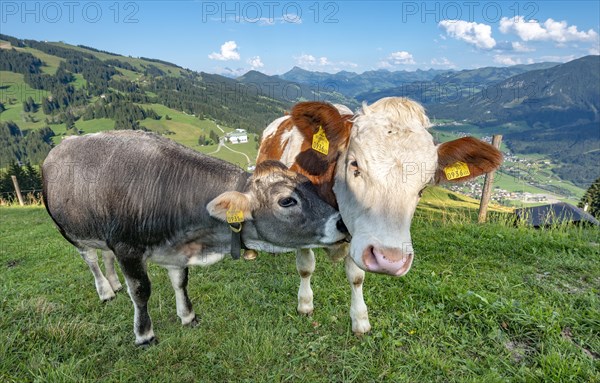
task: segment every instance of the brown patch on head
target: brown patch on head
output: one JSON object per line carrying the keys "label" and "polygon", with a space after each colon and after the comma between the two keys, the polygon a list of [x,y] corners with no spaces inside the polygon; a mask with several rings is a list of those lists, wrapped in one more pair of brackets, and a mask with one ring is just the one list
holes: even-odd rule
{"label": "brown patch on head", "polygon": [[291,118],[285,120],[280,124],[275,133],[267,137],[264,137],[261,141],[260,147],[257,159],[257,163],[272,159],[281,159],[285,146],[289,143],[286,141],[282,142],[282,135],[290,131],[294,128],[294,124]]}
{"label": "brown patch on head", "polygon": [[[316,187],[319,196],[332,206],[337,208],[337,202],[332,189],[336,163],[339,152],[347,146],[352,126],[351,115],[341,115],[337,108],[326,102],[302,102],[295,105],[291,112],[291,118],[284,120],[279,126],[275,132],[262,140],[257,159],[259,165],[265,161],[275,159],[281,159],[286,148],[289,144],[284,135],[289,134],[293,129],[297,129],[303,139],[299,152],[289,170],[306,176]],[[313,135],[319,131],[319,127],[322,127],[329,143],[329,151],[326,155],[312,149]],[[257,167],[255,174],[263,172]]]}
{"label": "brown patch on head", "polygon": [[[334,166],[340,150],[347,146],[352,126],[350,121],[351,115],[341,115],[337,109],[331,104],[323,102],[301,102],[294,106],[291,113],[291,118],[298,130],[305,138],[305,145],[302,146],[302,151],[296,158],[296,164],[305,170],[309,175],[322,175],[327,172],[330,166]],[[322,128],[329,143],[329,149],[327,154],[321,153],[312,149],[312,143],[314,135]]]}
{"label": "brown patch on head", "polygon": [[[435,179],[436,183],[443,182],[460,182],[465,181],[495,170],[501,165],[503,158],[502,153],[492,145],[472,137],[465,137],[459,139],[444,143],[438,146],[438,166]],[[443,169],[458,162],[463,162],[467,164],[469,169],[470,175],[460,178],[448,180]]]}

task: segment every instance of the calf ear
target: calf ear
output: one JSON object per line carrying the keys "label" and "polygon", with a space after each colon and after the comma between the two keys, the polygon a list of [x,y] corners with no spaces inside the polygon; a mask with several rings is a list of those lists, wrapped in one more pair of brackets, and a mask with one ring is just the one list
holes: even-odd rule
{"label": "calf ear", "polygon": [[465,181],[495,170],[499,167],[502,161],[502,155],[500,151],[493,146],[480,140],[470,137],[465,137],[438,145],[438,166],[436,173],[435,180],[436,184],[442,182],[460,182]]}
{"label": "calf ear", "polygon": [[229,191],[223,193],[208,203],[207,210],[211,216],[225,222],[228,222],[228,218],[235,217],[241,217],[242,221],[247,220],[251,220],[253,219],[251,211],[251,200],[249,195],[235,191]]}
{"label": "calf ear", "polygon": [[[291,112],[291,117],[294,124],[303,136],[308,144],[308,148],[300,153],[295,159],[297,165],[311,175],[323,175],[327,170],[337,159],[339,150],[346,146],[352,125],[350,121],[351,115],[341,115],[337,109],[331,104],[323,102],[300,102],[294,106]],[[320,144],[321,150],[317,150],[313,148],[313,143]],[[326,147],[325,151],[322,147]]]}

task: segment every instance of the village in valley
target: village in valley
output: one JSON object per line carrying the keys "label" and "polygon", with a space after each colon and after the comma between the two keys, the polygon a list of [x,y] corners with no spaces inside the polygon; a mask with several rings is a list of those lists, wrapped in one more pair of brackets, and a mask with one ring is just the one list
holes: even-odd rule
{"label": "village in valley", "polygon": [[[566,181],[562,180],[551,171],[555,165],[550,158],[535,156],[526,156],[513,154],[503,144],[502,149],[504,159],[503,164],[495,174],[492,200],[502,205],[511,206],[531,205],[553,203],[564,201],[576,204],[581,197],[578,192],[577,187]],[[446,185],[447,189],[479,200],[481,196],[484,180],[482,176],[466,182]],[[459,137],[465,137],[471,134],[463,132],[452,132]],[[492,143],[492,136],[480,137],[484,142]]]}

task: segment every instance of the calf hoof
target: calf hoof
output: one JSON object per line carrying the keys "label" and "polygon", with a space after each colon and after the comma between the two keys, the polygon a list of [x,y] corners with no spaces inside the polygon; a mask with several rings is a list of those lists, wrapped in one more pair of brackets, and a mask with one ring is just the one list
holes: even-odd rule
{"label": "calf hoof", "polygon": [[118,282],[114,284],[111,284],[112,289],[115,293],[121,291],[122,289],[122,284],[119,282]]}
{"label": "calf hoof", "polygon": [[244,259],[247,260],[252,260],[256,259],[258,255],[257,251],[253,250],[245,250],[243,256]]}
{"label": "calf hoof", "polygon": [[193,316],[195,317],[190,321],[182,325],[187,326],[188,326],[192,328],[197,327],[199,324],[199,318],[198,320],[197,316]]}
{"label": "calf hoof", "polygon": [[108,292],[106,292],[101,295],[99,295],[100,298],[103,303],[112,300],[116,297],[115,293],[111,290]]}
{"label": "calf hoof", "polygon": [[306,316],[311,316],[313,313],[314,309],[312,305],[299,305],[297,309],[298,314]]}
{"label": "calf hoof", "polygon": [[152,337],[139,343],[136,342],[136,345],[141,348],[145,349],[151,346],[157,345],[158,344],[158,340],[156,337]]}
{"label": "calf hoof", "polygon": [[357,336],[361,336],[371,331],[371,326],[369,322],[368,321],[365,323],[353,323],[352,328],[353,333]]}

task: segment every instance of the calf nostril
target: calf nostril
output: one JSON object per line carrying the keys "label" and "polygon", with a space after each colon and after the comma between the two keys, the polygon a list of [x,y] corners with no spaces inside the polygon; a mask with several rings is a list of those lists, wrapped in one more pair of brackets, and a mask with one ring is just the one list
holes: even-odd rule
{"label": "calf nostril", "polygon": [[336,222],[336,227],[338,230],[339,231],[344,234],[348,234],[349,233],[347,228],[343,221],[341,219]]}

